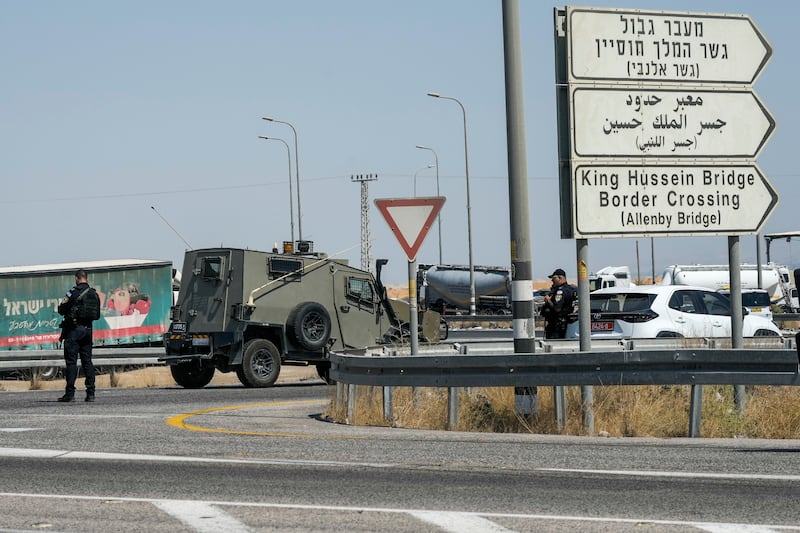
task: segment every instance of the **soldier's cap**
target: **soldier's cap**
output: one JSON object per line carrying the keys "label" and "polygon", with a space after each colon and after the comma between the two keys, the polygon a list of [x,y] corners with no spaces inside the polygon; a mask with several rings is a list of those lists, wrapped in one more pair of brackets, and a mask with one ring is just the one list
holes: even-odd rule
{"label": "soldier's cap", "polygon": [[564,270],[559,268],[555,270],[554,271],[549,277],[550,278],[554,278],[552,277],[559,276],[566,277],[566,274]]}

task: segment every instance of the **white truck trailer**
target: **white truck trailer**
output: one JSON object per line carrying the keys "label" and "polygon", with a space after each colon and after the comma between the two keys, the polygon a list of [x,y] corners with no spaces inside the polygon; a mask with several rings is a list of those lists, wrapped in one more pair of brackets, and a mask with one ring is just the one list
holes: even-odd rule
{"label": "white truck trailer", "polygon": [[[791,275],[789,269],[785,266],[768,263],[761,266],[761,288],[758,282],[758,266],[754,264],[741,264],[740,276],[741,280],[741,289],[750,289],[763,288],[769,292],[772,305],[780,306],[781,310],[785,312],[797,312],[798,308],[797,302],[793,300],[792,296],[794,288],[791,283]],[[661,285],[690,285],[710,288],[715,290],[730,289],[730,274],[728,265],[671,265],[666,268],[662,276]]]}

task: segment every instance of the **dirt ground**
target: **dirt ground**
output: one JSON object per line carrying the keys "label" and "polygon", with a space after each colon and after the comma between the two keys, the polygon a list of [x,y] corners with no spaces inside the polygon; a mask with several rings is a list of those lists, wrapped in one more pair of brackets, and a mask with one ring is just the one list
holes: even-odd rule
{"label": "dirt ground", "polygon": [[[162,366],[155,366],[116,374],[117,388],[138,388],[176,386],[168,367]],[[315,380],[319,380],[315,367],[291,366],[282,366],[277,383]],[[0,391],[17,391],[32,390],[31,380],[0,380]],[[235,372],[226,373],[216,372],[210,386],[217,385],[240,384]],[[66,382],[62,379],[49,381],[39,381],[38,390],[64,390]],[[98,389],[111,388],[111,374],[105,373],[96,377],[96,385]],[[82,377],[76,381],[76,388],[81,392],[84,387],[84,381]]]}

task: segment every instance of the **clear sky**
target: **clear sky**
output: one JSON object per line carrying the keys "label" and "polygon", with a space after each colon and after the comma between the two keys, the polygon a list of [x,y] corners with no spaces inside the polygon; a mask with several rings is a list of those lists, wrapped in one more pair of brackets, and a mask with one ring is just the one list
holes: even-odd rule
{"label": "clear sky", "polygon": [[[289,160],[283,143],[258,139],[259,135],[284,138],[294,155],[294,135],[288,126],[260,120],[265,115],[293,124],[298,134],[303,239],[313,240],[315,248],[360,264],[360,188],[350,176],[371,173],[379,177],[369,185],[373,257],[389,258],[385,282],[402,285],[407,281],[407,259],[372,203],[373,199],[411,196],[416,173],[418,196],[436,194],[434,155],[414,145],[430,145],[438,154],[440,192],[448,198],[442,213],[443,261],[454,264],[468,263],[462,112],[455,102],[427,97],[429,91],[458,98],[466,106],[475,265],[509,265],[510,258],[501,1],[414,0],[212,1],[0,0],[0,176],[3,186],[0,201],[2,266],[130,258],[171,260],[180,269],[186,243],[195,248],[224,245],[264,250],[290,238]],[[779,125],[757,162],[780,195],[780,204],[764,227],[764,232],[800,231],[797,151],[798,29],[800,3],[701,0],[629,1],[622,3],[584,1],[575,5],[750,14],[774,48],[774,56],[754,88]],[[534,278],[542,279],[561,266],[575,279],[575,243],[559,236],[553,33],[553,4],[536,0],[520,1],[528,175]],[[656,274],[674,263],[728,263],[726,237],[653,238]],[[650,238],[637,239],[590,239],[590,271],[609,265],[627,265],[644,277],[652,274]],[[772,260],[795,266],[800,262],[798,243],[779,243],[772,244]],[[438,238],[432,230],[417,257],[420,263],[438,263]],[[742,260],[755,261],[756,237],[741,237]]]}

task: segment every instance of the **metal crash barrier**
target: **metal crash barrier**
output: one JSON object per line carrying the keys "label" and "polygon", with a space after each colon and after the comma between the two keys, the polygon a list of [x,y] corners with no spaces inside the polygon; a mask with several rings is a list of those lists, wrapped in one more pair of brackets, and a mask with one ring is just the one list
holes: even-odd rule
{"label": "metal crash barrier", "polygon": [[[459,393],[453,389],[468,387],[607,386],[642,385],[693,385],[689,436],[699,436],[701,402],[700,385],[764,385],[793,386],[800,385],[798,370],[800,333],[796,337],[787,339],[763,337],[745,339],[745,347],[732,350],[729,339],[664,339],[593,342],[591,352],[579,352],[577,341],[538,341],[540,352],[529,354],[513,353],[513,347],[508,343],[462,346],[457,344],[432,348],[418,355],[411,355],[399,350],[377,350],[360,355],[331,353],[331,378],[352,388],[346,398],[348,410],[354,402],[354,386],[361,385],[384,387],[391,396],[391,387],[449,387],[451,398]],[[457,418],[457,401],[449,401],[451,426]],[[337,401],[344,400],[344,394],[337,394]],[[384,402],[384,409],[392,407]]]}

